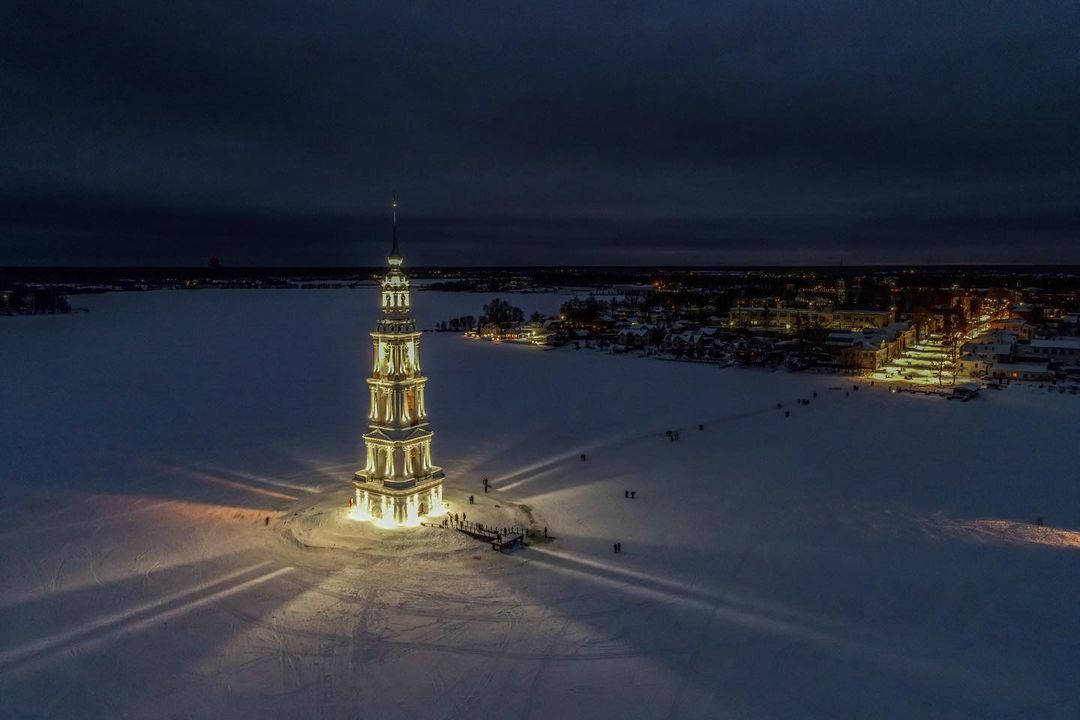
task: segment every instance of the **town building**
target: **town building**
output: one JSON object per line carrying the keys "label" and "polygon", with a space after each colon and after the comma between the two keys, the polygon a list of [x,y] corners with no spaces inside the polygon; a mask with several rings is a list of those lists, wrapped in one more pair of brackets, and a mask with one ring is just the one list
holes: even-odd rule
{"label": "town building", "polygon": [[618,330],[615,340],[617,344],[627,349],[634,349],[643,347],[648,344],[651,332],[648,326],[633,324]]}
{"label": "town building", "polygon": [[733,327],[750,327],[776,330],[784,332],[794,332],[816,328],[859,331],[868,328],[882,328],[894,322],[895,316],[892,311],[837,309],[817,307],[800,308],[763,305],[733,307],[730,311],[728,326]]}
{"label": "town building", "polygon": [[1024,342],[1030,342],[1034,336],[1035,327],[1027,323],[1023,318],[1015,317],[991,320],[989,323],[989,327],[994,330],[1005,330],[1014,334],[1019,341]]}
{"label": "town building", "polygon": [[884,310],[863,310],[841,309],[832,311],[830,327],[839,330],[863,330],[867,328],[883,328],[895,322],[895,315],[892,311]]}
{"label": "town building", "polygon": [[1061,362],[1073,365],[1080,361],[1080,338],[1072,337],[1058,337],[1050,339],[1040,339],[1032,340],[1024,349],[1024,358],[1042,359]]}
{"label": "town building", "polygon": [[1055,372],[1049,369],[1046,363],[1022,362],[998,363],[990,367],[989,375],[998,380],[1042,381],[1053,380],[1056,376]]}
{"label": "town building", "polygon": [[969,353],[960,357],[958,361],[959,370],[958,377],[971,377],[980,378],[989,376],[995,361],[973,353]]}
{"label": "town building", "polygon": [[915,343],[916,329],[907,322],[897,322],[878,329],[869,328],[859,331],[836,331],[829,333],[825,344],[837,353],[840,366],[852,369],[875,370],[902,354],[907,348]]}
{"label": "town building", "polygon": [[1044,320],[1046,307],[1044,305],[1035,303],[1022,303],[1013,306],[1011,310],[1014,315],[1032,324],[1039,324]]}
{"label": "town building", "polygon": [[989,362],[1011,362],[1014,358],[1017,346],[1017,336],[1010,331],[1002,330],[998,330],[984,334],[962,345],[961,352],[965,355],[972,355]]}

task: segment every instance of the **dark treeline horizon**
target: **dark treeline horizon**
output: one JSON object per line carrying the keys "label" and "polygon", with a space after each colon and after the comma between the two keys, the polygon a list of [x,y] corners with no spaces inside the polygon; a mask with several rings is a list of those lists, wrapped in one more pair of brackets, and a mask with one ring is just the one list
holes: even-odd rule
{"label": "dark treeline horizon", "polygon": [[[803,273],[842,276],[882,274],[1002,276],[1026,277],[1039,275],[1080,276],[1080,264],[948,264],[784,265],[510,265],[431,265],[406,268],[408,274],[420,277],[435,277],[518,275],[572,276],[585,274],[645,277],[702,273],[731,274]],[[0,279],[9,282],[68,282],[94,279],[191,277],[228,279],[261,276],[302,277],[324,276],[367,279],[381,275],[387,270],[385,265],[357,266],[340,265],[326,266],[297,266],[275,265],[250,266],[168,265],[44,265],[40,266],[0,265]]]}
{"label": "dark treeline horizon", "polygon": [[[411,273],[442,272],[514,272],[535,270],[554,271],[632,271],[653,272],[657,271],[690,272],[698,271],[737,272],[769,271],[773,270],[819,272],[898,271],[976,271],[980,270],[1029,272],[1034,271],[1059,272],[1080,271],[1080,264],[1070,263],[884,263],[816,265],[803,264],[677,265],[645,264],[547,264],[491,265],[480,264],[464,265],[406,265]],[[176,270],[202,272],[207,274],[258,271],[285,271],[298,273],[319,272],[385,272],[387,265],[221,265],[214,267],[207,265],[126,264],[108,265],[99,264],[33,265],[8,264],[0,266],[0,272],[138,271],[163,272]]]}

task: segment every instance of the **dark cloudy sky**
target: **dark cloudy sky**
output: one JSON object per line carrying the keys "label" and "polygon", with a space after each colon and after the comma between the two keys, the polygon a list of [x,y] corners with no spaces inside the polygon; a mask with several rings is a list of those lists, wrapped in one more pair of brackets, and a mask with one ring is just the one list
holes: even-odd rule
{"label": "dark cloudy sky", "polygon": [[1080,263],[1080,2],[901,0],[702,2],[428,2],[153,0],[7,0],[0,12],[0,264],[202,264],[213,254],[230,264],[370,265],[379,261],[388,237],[386,210],[392,188],[401,198],[403,250],[414,264],[675,264],[949,262]]}

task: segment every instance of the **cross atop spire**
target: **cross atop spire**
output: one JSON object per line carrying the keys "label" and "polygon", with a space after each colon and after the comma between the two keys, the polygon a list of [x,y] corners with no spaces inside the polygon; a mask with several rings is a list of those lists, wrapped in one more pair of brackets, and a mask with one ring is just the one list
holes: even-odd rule
{"label": "cross atop spire", "polygon": [[401,258],[398,248],[397,234],[396,230],[397,226],[397,208],[396,191],[392,195],[392,214],[393,218],[392,239],[392,248],[389,258]]}

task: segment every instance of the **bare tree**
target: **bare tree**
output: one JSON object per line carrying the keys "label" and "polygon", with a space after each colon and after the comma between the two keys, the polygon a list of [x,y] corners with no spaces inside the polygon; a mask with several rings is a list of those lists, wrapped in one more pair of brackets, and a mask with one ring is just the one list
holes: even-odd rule
{"label": "bare tree", "polygon": [[958,329],[951,334],[948,356],[952,363],[952,385],[955,386],[958,374],[960,370],[960,360],[964,339],[964,332]]}

